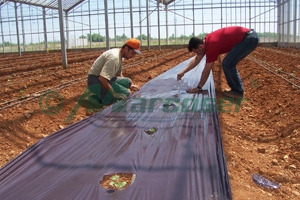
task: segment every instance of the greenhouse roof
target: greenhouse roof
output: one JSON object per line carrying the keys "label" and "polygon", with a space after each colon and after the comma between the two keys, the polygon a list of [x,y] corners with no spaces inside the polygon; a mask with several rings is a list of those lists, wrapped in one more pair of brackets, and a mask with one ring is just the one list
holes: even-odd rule
{"label": "greenhouse roof", "polygon": [[[1,5],[7,1],[15,2],[20,3],[37,6],[54,9],[58,9],[59,8],[59,4],[58,0],[1,0],[0,5]],[[84,1],[85,0],[62,0],[63,10],[66,11],[67,11],[73,8]]]}

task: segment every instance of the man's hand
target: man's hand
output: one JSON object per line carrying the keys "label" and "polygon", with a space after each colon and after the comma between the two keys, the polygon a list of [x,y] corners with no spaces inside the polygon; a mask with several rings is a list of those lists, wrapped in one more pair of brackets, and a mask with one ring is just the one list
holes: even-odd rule
{"label": "man's hand", "polygon": [[140,87],[136,85],[131,85],[130,88],[131,91],[139,91],[140,89]]}
{"label": "man's hand", "polygon": [[184,75],[186,73],[183,72],[181,72],[177,74],[177,80],[181,80],[181,79]]}
{"label": "man's hand", "polygon": [[187,93],[201,93],[202,89],[196,88],[191,88],[193,89],[189,89],[188,88]]}
{"label": "man's hand", "polygon": [[208,90],[205,90],[197,88],[193,88],[188,90],[187,89],[187,93],[200,94],[204,95],[208,95],[208,93],[209,95]]}
{"label": "man's hand", "polygon": [[126,100],[127,99],[127,95],[122,93],[114,93],[113,96],[115,99],[120,100]]}

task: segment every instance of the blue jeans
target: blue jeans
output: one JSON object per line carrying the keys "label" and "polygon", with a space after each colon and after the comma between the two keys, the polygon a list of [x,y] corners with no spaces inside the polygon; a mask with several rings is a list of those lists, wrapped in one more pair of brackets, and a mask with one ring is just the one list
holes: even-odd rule
{"label": "blue jeans", "polygon": [[239,43],[234,46],[228,54],[227,54],[222,63],[224,73],[229,87],[233,90],[238,92],[242,94],[244,94],[244,87],[242,81],[238,72],[236,68],[236,66],[239,62],[240,61],[248,55],[257,47],[259,42],[259,38],[258,34],[254,31],[252,30],[251,32],[246,34],[244,39]]}

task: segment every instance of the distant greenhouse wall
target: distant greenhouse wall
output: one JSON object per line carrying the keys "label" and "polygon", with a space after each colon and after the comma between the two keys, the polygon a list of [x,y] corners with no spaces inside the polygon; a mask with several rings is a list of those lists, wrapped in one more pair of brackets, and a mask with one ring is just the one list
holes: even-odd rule
{"label": "distant greenhouse wall", "polygon": [[0,40],[1,48],[2,52],[18,52],[18,42],[20,43],[19,48],[23,51],[38,51],[47,50],[47,44],[49,49],[60,49],[60,31],[59,26],[58,11],[51,9],[47,9],[40,7],[30,5],[22,4],[11,2],[7,2],[1,6],[0,15],[0,19],[1,23],[0,32],[1,36]]}
{"label": "distant greenhouse wall", "polygon": [[278,42],[279,46],[296,47],[300,48],[300,4],[299,0],[288,0],[290,1],[282,0],[278,0],[279,4],[278,9],[279,14],[278,25]]}
{"label": "distant greenhouse wall", "polygon": [[[299,42],[300,12],[299,0],[281,0],[276,1],[258,0],[254,1],[250,0],[179,0],[171,1],[167,5],[166,1],[144,0],[86,0],[70,10],[64,12],[64,22],[66,45],[68,49],[89,48],[109,48],[122,45],[127,38],[136,37],[142,41],[142,46],[147,47],[164,45],[187,44],[190,37],[195,35],[201,37],[210,32],[222,27],[237,25],[255,29],[260,34],[261,42],[272,43],[274,42],[291,46]],[[58,10],[37,6],[7,1],[0,6],[0,52],[41,51],[60,49],[61,45],[59,18]]]}

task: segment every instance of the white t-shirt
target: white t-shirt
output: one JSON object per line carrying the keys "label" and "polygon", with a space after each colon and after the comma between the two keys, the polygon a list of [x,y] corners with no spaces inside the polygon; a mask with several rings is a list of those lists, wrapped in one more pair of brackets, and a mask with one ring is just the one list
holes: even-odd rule
{"label": "white t-shirt", "polygon": [[88,73],[89,75],[93,75],[97,76],[101,75],[102,76],[108,80],[110,80],[117,75],[119,75],[121,74],[122,66],[122,60],[120,50],[120,48],[116,48],[105,51],[104,53],[103,53],[95,60]]}

